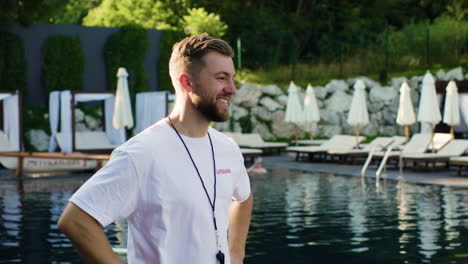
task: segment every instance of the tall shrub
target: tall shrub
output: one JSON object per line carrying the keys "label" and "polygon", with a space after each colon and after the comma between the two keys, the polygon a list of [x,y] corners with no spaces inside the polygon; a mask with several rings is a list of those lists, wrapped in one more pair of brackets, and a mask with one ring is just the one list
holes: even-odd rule
{"label": "tall shrub", "polygon": [[144,72],[144,63],[148,46],[148,42],[146,30],[142,27],[133,25],[124,27],[118,32],[109,37],[105,46],[104,51],[105,60],[107,68],[107,74],[109,89],[112,91],[116,89],[117,81],[116,73],[119,67],[125,67],[129,75],[129,84],[132,94],[142,91],[148,90],[147,77]]}
{"label": "tall shrub", "polygon": [[164,30],[162,36],[160,43],[160,49],[159,68],[158,66],[159,72],[159,90],[168,90],[168,91],[172,90],[172,85],[171,80],[169,74],[169,61],[172,51],[172,47],[176,42],[180,40],[185,36],[183,32],[177,31]]}
{"label": "tall shrub", "polygon": [[44,85],[47,91],[64,90],[81,90],[83,81],[82,78],[84,70],[84,58],[79,37],[56,35],[49,38],[45,43],[43,47],[44,65],[43,75]]}
{"label": "tall shrub", "polygon": [[22,38],[15,34],[7,32],[0,32],[0,80],[1,90],[7,90],[12,91],[19,90],[24,93],[26,90],[26,72],[27,66],[25,57],[24,52],[24,47]]}

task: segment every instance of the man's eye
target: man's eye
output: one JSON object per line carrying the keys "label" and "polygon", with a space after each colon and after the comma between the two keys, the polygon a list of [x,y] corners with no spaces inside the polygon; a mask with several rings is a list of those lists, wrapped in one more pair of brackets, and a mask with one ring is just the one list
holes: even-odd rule
{"label": "man's eye", "polygon": [[218,80],[225,80],[227,78],[223,77],[217,77]]}

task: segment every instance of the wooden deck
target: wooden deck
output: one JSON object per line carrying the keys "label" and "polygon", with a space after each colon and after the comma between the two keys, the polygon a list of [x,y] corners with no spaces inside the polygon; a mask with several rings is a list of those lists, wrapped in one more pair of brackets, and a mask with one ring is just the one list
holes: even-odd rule
{"label": "wooden deck", "polygon": [[23,176],[23,171],[24,159],[27,158],[53,159],[62,160],[94,160],[97,162],[96,171],[100,169],[103,165],[103,162],[110,159],[110,155],[104,154],[88,154],[77,152],[70,153],[56,152],[0,152],[0,157],[14,157],[18,158],[18,167],[15,171],[16,176]]}

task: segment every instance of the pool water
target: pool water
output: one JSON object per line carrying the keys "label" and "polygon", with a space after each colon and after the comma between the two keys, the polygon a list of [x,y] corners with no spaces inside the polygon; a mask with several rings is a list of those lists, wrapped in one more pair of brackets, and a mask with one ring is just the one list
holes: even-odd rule
{"label": "pool water", "polygon": [[[250,178],[255,200],[252,222],[247,243],[247,255],[244,263],[446,263],[468,263],[468,189],[380,180],[378,188],[374,179],[362,179],[357,177],[307,173],[278,169],[268,174]],[[68,199],[90,175],[71,175],[44,179],[12,180],[0,180],[0,263],[84,263],[74,249],[67,238],[57,230],[56,222]],[[107,226],[105,231],[114,248],[126,248],[126,221],[120,221]]]}

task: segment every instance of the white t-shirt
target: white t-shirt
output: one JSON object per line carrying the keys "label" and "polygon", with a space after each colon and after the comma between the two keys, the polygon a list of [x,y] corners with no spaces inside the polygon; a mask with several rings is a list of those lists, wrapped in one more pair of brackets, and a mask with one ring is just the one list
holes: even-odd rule
{"label": "white t-shirt", "polygon": [[[212,209],[193,164],[185,148],[174,130],[165,121],[161,120],[116,149],[112,154],[110,161],[81,187],[69,200],[93,217],[103,226],[124,218],[128,219],[128,250],[127,257],[129,263],[198,264],[217,263],[216,256],[217,250]],[[244,201],[250,196],[250,183],[239,148],[235,142],[214,129],[209,128],[208,132],[212,138],[216,167],[216,204],[215,208],[217,224],[223,251],[226,257],[226,263],[230,263],[227,235],[229,222],[228,211],[231,200]],[[199,171],[211,200],[213,201],[214,185],[214,174],[212,153],[208,135],[200,138],[192,138],[181,135],[186,144]]]}

